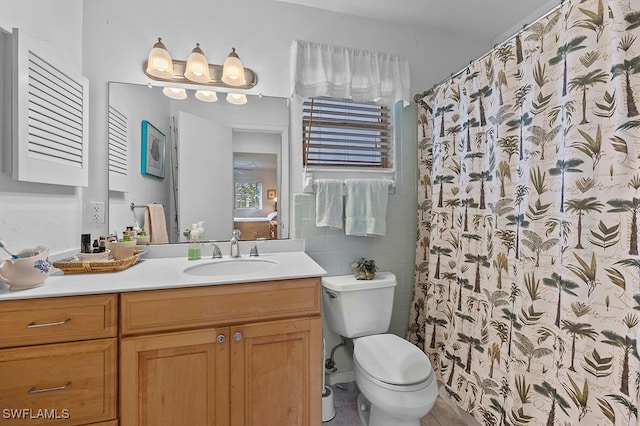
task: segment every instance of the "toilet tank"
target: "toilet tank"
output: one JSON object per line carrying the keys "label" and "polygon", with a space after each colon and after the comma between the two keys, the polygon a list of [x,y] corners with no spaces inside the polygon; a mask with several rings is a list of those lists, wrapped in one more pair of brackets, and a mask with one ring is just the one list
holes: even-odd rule
{"label": "toilet tank", "polygon": [[352,275],[324,277],[322,281],[322,295],[325,318],[330,329],[342,336],[352,338],[375,334],[384,333],[388,330],[391,318],[394,294],[394,289],[397,284],[395,274],[388,272],[378,272],[373,280],[358,280]]}

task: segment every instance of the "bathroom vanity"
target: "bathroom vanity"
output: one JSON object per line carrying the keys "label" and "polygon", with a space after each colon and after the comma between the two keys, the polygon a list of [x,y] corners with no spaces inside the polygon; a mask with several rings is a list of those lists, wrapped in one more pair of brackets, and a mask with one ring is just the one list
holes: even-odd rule
{"label": "bathroom vanity", "polygon": [[[42,287],[20,292],[0,292],[0,413],[8,425],[42,425],[46,424],[120,426],[135,425],[319,425],[321,421],[321,317],[320,278],[326,272],[301,251],[263,254],[260,258],[278,265],[266,271],[210,276],[189,275],[183,271],[193,264],[184,258],[150,258],[125,271],[110,274],[52,275]],[[199,262],[205,265],[215,261],[204,259]]]}

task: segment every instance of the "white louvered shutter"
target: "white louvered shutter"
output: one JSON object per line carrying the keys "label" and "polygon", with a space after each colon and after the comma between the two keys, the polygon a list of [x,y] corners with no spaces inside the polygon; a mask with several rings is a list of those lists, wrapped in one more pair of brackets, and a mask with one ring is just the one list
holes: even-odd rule
{"label": "white louvered shutter", "polygon": [[68,61],[57,55],[53,46],[33,39],[14,28],[12,37],[13,41],[14,84],[12,132],[13,136],[12,173],[15,180],[73,186],[88,186],[88,80]]}
{"label": "white louvered shutter", "polygon": [[124,192],[128,191],[128,168],[129,164],[128,123],[128,118],[126,113],[121,110],[110,105],[108,113],[108,158],[109,180],[109,190]]}

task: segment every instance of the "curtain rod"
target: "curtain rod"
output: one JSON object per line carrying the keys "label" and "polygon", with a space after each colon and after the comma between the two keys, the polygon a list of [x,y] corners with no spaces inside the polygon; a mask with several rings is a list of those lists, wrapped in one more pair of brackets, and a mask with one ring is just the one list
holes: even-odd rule
{"label": "curtain rod", "polygon": [[435,88],[449,80],[457,77],[470,67],[469,66],[474,62],[478,62],[486,57],[499,47],[509,42],[518,35],[525,31],[526,28],[544,19],[559,10],[564,4],[565,0],[560,0],[560,4],[556,6],[541,16],[530,23],[523,25],[522,28],[506,38],[502,42],[494,44],[492,48],[474,60],[470,61],[469,64],[463,67],[456,72],[450,74],[450,76],[433,85],[433,87],[428,89],[422,93],[419,93],[414,96],[414,101],[417,102],[422,98],[428,95],[435,90]]}

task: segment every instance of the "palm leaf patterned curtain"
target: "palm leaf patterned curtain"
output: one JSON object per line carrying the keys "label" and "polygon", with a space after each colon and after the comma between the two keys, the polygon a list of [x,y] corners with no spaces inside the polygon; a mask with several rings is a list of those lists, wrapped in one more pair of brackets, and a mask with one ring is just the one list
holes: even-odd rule
{"label": "palm leaf patterned curtain", "polygon": [[419,100],[419,234],[416,250],[415,293],[408,338],[426,351],[449,396],[484,425],[558,424],[615,425],[637,424],[640,377],[636,337],[640,313],[640,258],[638,254],[638,216],[640,209],[640,58],[640,0],[566,0],[559,9],[525,30]]}

